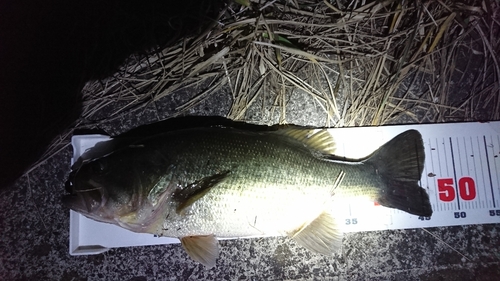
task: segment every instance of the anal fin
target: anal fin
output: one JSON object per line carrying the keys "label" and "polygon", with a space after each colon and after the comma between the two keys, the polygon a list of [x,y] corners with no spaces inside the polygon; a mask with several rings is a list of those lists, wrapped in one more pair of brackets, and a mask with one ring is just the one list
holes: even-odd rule
{"label": "anal fin", "polygon": [[196,261],[199,262],[208,268],[214,267],[219,254],[219,248],[217,239],[212,235],[205,235],[203,236],[187,236],[180,239],[183,247],[191,258]]}
{"label": "anal fin", "polygon": [[314,252],[326,255],[330,255],[339,251],[341,247],[343,234],[335,218],[330,213],[324,212],[315,219],[313,221],[294,232],[291,236],[298,244]]}

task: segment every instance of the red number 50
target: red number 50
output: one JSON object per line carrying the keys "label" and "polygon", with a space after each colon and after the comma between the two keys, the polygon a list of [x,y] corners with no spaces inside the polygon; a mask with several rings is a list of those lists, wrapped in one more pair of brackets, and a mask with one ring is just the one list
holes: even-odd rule
{"label": "red number 50", "polygon": [[[454,181],[452,178],[437,179],[438,186],[439,198],[441,201],[448,202],[455,200],[456,196],[455,192]],[[461,199],[466,200],[471,200],[475,199],[476,195],[476,189],[474,180],[470,177],[463,177],[459,179],[458,184],[459,195]]]}

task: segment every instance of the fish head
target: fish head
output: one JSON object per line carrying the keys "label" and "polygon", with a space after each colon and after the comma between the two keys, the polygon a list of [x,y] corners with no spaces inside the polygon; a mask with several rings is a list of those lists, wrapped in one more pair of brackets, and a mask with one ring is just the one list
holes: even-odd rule
{"label": "fish head", "polygon": [[66,188],[70,195],[63,196],[63,204],[72,209],[78,212],[101,221],[105,221],[112,220],[115,216],[124,214],[130,212],[135,204],[132,201],[134,191],[133,184],[134,180],[127,171],[119,172],[116,171],[117,166],[111,164],[107,156],[82,165],[78,170],[72,171],[66,184]]}
{"label": "fish head", "polygon": [[161,213],[161,201],[158,197],[164,194],[155,189],[159,178],[151,162],[141,163],[141,160],[134,157],[119,153],[88,161],[70,173],[66,186],[67,191],[71,194],[63,196],[63,205],[94,220],[107,223],[115,224],[135,232],[148,232],[156,225]]}

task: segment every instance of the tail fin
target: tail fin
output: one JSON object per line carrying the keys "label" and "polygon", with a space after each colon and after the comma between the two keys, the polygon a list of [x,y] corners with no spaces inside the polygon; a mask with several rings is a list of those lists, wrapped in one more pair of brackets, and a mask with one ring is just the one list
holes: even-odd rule
{"label": "tail fin", "polygon": [[417,130],[409,130],[397,136],[385,144],[372,154],[365,162],[374,166],[385,185],[380,192],[376,202],[384,206],[394,208],[419,216],[432,216],[432,208],[430,204],[429,197],[425,190],[418,185],[422,173],[425,157],[424,147],[421,135]]}

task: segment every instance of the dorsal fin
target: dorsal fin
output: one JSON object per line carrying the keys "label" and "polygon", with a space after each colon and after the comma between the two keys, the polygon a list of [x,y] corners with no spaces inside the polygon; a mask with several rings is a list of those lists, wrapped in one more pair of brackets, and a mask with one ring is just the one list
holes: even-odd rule
{"label": "dorsal fin", "polygon": [[336,144],[334,139],[329,132],[325,129],[310,128],[306,127],[294,126],[289,125],[282,127],[276,131],[270,133],[281,135],[292,139],[301,143],[308,148],[315,151],[325,154],[330,155],[335,153],[336,149]]}
{"label": "dorsal fin", "polygon": [[242,122],[243,121],[236,121],[220,116],[185,116],[181,117],[172,118],[161,121],[139,126],[121,134],[113,137],[114,139],[121,138],[143,138],[174,131],[190,129],[215,127],[222,128],[230,128],[242,130],[258,132],[267,131],[276,131],[280,126],[274,126],[260,125]]}

